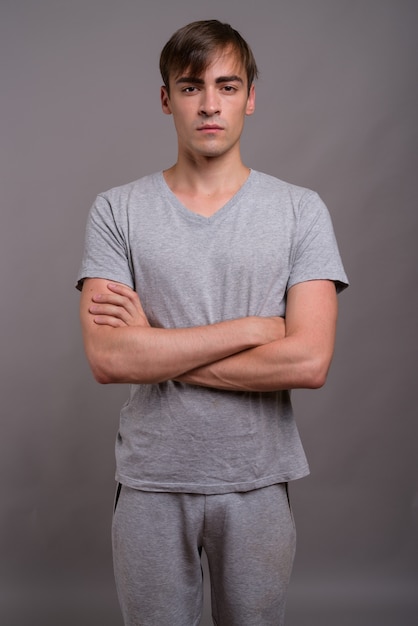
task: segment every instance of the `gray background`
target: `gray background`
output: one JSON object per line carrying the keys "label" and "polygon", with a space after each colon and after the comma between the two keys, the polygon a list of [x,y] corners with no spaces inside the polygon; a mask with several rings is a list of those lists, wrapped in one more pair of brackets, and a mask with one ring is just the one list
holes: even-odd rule
{"label": "gray background", "polygon": [[160,112],[158,62],[159,50],[173,31],[189,21],[216,17],[232,23],[251,43],[261,70],[256,115],[248,119],[243,145],[244,159],[252,167],[319,191],[330,209],[352,287],[342,295],[336,354],[327,386],[320,391],[294,393],[300,431],[311,463],[312,476],[292,484],[292,498],[298,529],[298,550],[288,608],[288,626],[407,626],[418,623],[417,542],[418,501],[416,380],[417,238],[417,2],[405,0],[278,0],[274,1],[130,0],[2,0],[0,5],[1,121],[1,377],[0,624],[7,626],[121,625],[113,583],[109,533],[114,485],[113,445],[124,388],[98,386],[93,380],[84,359],[78,323],[78,294],[73,287],[81,255],[87,212],[97,192],[171,165],[177,155],[172,120]]}

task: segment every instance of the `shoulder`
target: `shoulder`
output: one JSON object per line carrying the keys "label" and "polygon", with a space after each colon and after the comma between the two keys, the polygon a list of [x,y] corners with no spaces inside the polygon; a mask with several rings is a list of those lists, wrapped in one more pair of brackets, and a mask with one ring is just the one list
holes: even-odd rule
{"label": "shoulder", "polygon": [[142,177],[134,181],[118,186],[113,187],[105,191],[98,194],[98,198],[103,198],[109,201],[110,203],[121,202],[137,197],[152,195],[158,192],[158,188],[161,183],[162,173],[160,172],[156,172]]}
{"label": "shoulder", "polygon": [[287,199],[295,203],[312,200],[319,198],[318,194],[314,191],[305,187],[285,181],[275,176],[254,170],[251,170],[251,184],[255,191],[256,190],[267,195],[272,194],[277,198],[285,200]]}
{"label": "shoulder", "polygon": [[154,206],[162,195],[162,172],[157,172],[143,177],[139,179],[123,185],[113,187],[105,191],[98,194],[91,209],[91,216],[97,216],[101,219],[123,225],[128,223],[130,220],[139,218],[149,207],[151,203]]}
{"label": "shoulder", "polygon": [[325,204],[317,193],[311,189],[285,181],[274,176],[264,173],[252,170],[250,180],[249,192],[257,202],[273,208],[281,213],[281,215],[288,215],[289,219],[300,219],[303,215],[327,211]]}

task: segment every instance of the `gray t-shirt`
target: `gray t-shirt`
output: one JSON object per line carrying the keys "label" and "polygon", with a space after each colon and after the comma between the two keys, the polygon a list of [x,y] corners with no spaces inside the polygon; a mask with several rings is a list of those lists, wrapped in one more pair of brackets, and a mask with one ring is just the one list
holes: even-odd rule
{"label": "gray t-shirt", "polygon": [[[161,172],[149,176],[99,195],[91,210],[87,226],[85,252],[78,279],[80,288],[84,277],[95,277],[118,281],[136,289],[150,324],[162,328],[188,327],[248,316],[285,316],[287,290],[297,283],[317,279],[334,280],[339,291],[348,284],[340,257],[328,211],[316,193],[284,182],[271,176],[252,170],[245,184],[221,209],[208,218],[186,209],[168,187]],[[129,398],[121,410],[120,425],[116,443],[117,480],[130,487],[146,490],[216,494],[254,489],[304,476],[309,470],[293,416],[289,392],[239,392],[211,389],[169,381],[158,385],[131,385]]]}

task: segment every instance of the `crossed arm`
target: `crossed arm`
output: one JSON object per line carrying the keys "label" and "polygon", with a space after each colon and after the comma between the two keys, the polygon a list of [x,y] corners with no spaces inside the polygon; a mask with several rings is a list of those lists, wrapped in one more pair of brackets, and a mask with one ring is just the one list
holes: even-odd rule
{"label": "crossed arm", "polygon": [[137,294],[127,286],[100,279],[86,279],[82,291],[80,311],[86,353],[96,380],[102,383],[155,383],[173,379],[191,384],[229,390],[267,391],[300,387],[315,388],[324,385],[333,354],[337,313],[337,299],[334,283],[324,280],[310,281],[296,285],[288,291],[286,322],[281,318],[247,317],[211,325],[188,328],[170,329],[152,328],[148,322]]}

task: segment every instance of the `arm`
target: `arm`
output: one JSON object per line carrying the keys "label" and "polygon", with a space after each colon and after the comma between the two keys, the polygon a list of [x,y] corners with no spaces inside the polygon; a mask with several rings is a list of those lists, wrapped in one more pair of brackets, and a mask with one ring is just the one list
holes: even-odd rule
{"label": "arm", "polygon": [[155,383],[177,378],[186,372],[253,347],[272,341],[282,334],[283,321],[278,318],[267,318],[249,317],[201,327],[171,329],[153,328],[148,323],[137,294],[128,287],[101,279],[91,278],[85,280],[81,296],[80,313],[85,349],[93,373],[97,381],[103,383]]}
{"label": "arm", "polygon": [[288,291],[286,314],[286,336],[265,345],[248,350],[186,373],[177,379],[187,383],[229,390],[269,391],[296,388],[320,388],[325,382],[333,354],[337,315],[337,301],[336,290],[333,282],[324,280],[317,280],[297,284]]}

